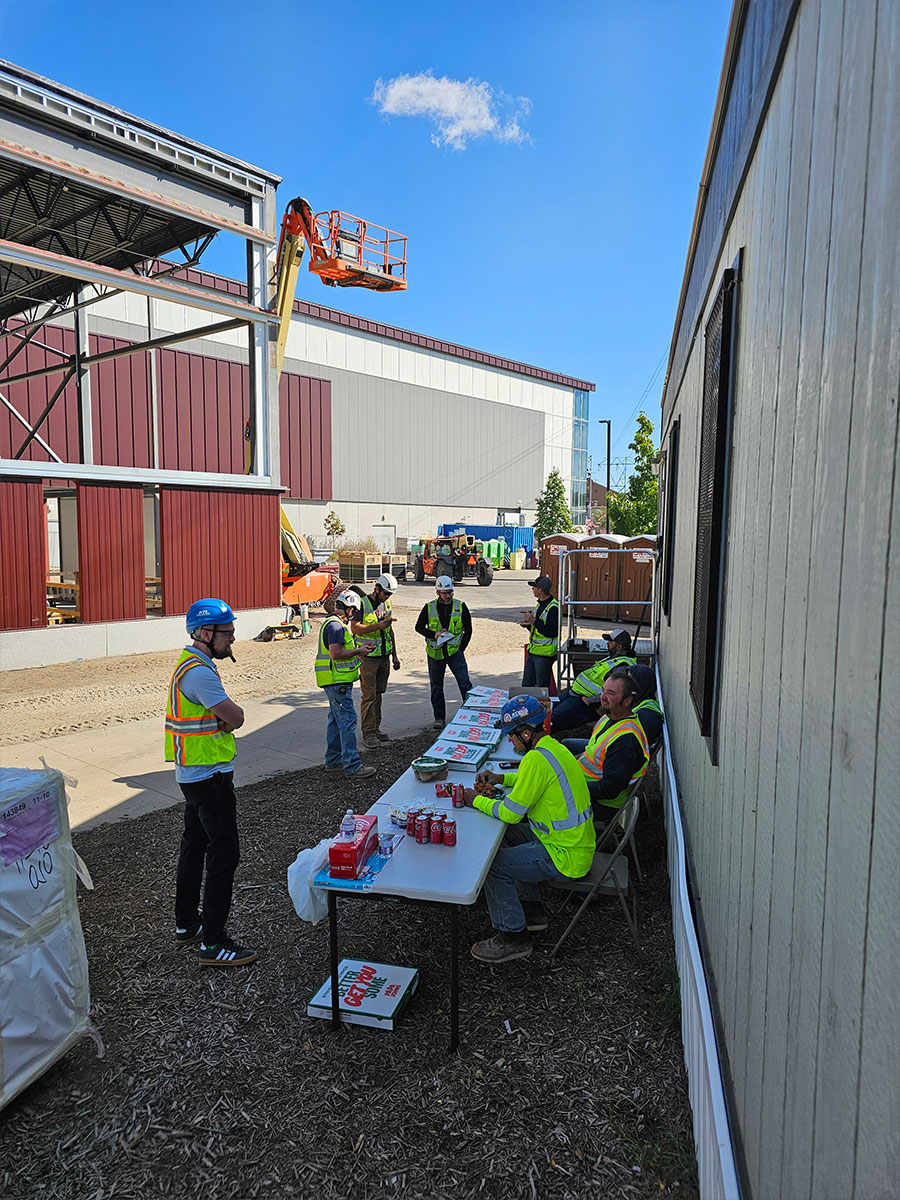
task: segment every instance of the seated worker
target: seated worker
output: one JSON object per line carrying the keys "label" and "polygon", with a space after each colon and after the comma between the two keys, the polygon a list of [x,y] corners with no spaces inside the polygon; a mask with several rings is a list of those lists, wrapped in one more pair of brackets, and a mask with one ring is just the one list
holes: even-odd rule
{"label": "seated worker", "polygon": [[638,686],[627,676],[612,678],[608,676],[601,692],[601,706],[604,714],[595,727],[589,740],[567,739],[561,744],[576,755],[587,780],[592,805],[596,816],[610,820],[627,799],[630,789],[646,772],[650,755],[647,737],[641,724],[634,716],[633,711],[638,695]]}
{"label": "seated worker", "polygon": [[597,718],[596,709],[599,705],[604,682],[609,674],[618,667],[635,665],[630,634],[624,630],[620,629],[601,636],[608,642],[608,657],[597,662],[577,676],[571,688],[566,690],[553,707],[551,719],[551,732],[555,734],[575,728]]}
{"label": "seated worker", "polygon": [[[545,708],[536,698],[519,694],[502,707],[499,727],[510,735],[515,751],[524,755],[517,772],[500,775],[487,770],[476,775],[476,789],[465,788],[464,802],[509,825],[485,880],[484,889],[494,934],[472,946],[473,957],[492,964],[529,956],[532,950],[531,933],[546,929],[548,922],[540,897],[539,883],[581,878],[591,870],[595,848],[595,835],[586,778],[572,754],[543,731]],[[488,796],[499,783],[513,788],[503,799]]]}
{"label": "seated worker", "polygon": [[630,678],[639,690],[631,713],[640,723],[647,738],[651,756],[656,750],[662,738],[664,719],[661,707],[656,699],[656,676],[651,667],[645,665],[617,666],[607,678]]}

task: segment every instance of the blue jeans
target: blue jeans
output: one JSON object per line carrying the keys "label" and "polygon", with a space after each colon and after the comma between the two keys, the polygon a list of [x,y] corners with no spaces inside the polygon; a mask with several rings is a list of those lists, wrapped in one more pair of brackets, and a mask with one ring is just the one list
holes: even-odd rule
{"label": "blue jeans", "polygon": [[588,722],[594,723],[598,718],[598,711],[596,706],[586,706],[583,702],[581,696],[569,689],[551,709],[551,731],[552,735],[582,726]]}
{"label": "blue jeans", "polygon": [[345,774],[354,774],[362,768],[362,762],[357,750],[356,737],[357,717],[352,694],[352,684],[332,684],[323,688],[329,703],[325,765],[331,767],[343,764]]}
{"label": "blue jeans", "polygon": [[529,651],[525,661],[521,687],[549,687],[552,674],[552,668],[557,656],[548,656],[534,655]]}
{"label": "blue jeans", "polygon": [[532,902],[541,901],[539,883],[544,881],[555,882],[568,879],[555,865],[549,853],[536,837],[525,821],[508,826],[504,839],[495,856],[484,884],[484,891],[493,928],[506,932],[520,932],[526,927],[526,920],[521,901]]}
{"label": "blue jeans", "polygon": [[428,657],[428,669],[431,688],[431,702],[435,720],[446,720],[446,710],[444,694],[444,682],[445,670],[448,665],[456,680],[463,700],[472,687],[465,658],[462,651],[458,651],[446,660]]}

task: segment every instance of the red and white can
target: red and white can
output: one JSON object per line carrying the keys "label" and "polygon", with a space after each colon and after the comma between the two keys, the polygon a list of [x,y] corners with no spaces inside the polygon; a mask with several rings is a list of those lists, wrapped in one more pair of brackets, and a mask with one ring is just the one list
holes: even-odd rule
{"label": "red and white can", "polygon": [[457,827],[455,818],[448,817],[443,821],[442,834],[443,844],[446,846],[455,846],[457,842]]}
{"label": "red and white can", "polygon": [[416,819],[415,832],[416,840],[418,844],[423,844],[431,842],[431,816],[420,814]]}
{"label": "red and white can", "polygon": [[406,832],[409,837],[414,837],[416,833],[416,822],[421,810],[417,807],[410,807],[407,811],[407,815]]}
{"label": "red and white can", "polygon": [[434,844],[441,844],[443,839],[443,830],[444,822],[446,818],[446,814],[442,813],[435,813],[432,819],[431,828],[431,842]]}
{"label": "red and white can", "polygon": [[464,807],[464,785],[460,783],[453,783],[451,796],[452,800],[452,805],[455,809]]}

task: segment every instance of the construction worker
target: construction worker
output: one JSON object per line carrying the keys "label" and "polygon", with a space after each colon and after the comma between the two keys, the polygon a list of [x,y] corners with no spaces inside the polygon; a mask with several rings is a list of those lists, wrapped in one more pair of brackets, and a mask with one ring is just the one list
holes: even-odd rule
{"label": "construction worker", "polygon": [[648,666],[639,664],[631,666],[619,666],[609,673],[608,678],[629,678],[639,690],[631,713],[640,723],[647,738],[651,758],[661,741],[664,722],[664,717],[661,707],[656,698],[656,677],[654,671]]}
{"label": "construction worker", "polygon": [[358,781],[375,775],[375,768],[363,765],[357,749],[356,738],[357,717],[352,694],[353,683],[360,677],[359,661],[369,654],[372,643],[357,646],[348,625],[353,615],[360,608],[361,600],[358,594],[348,589],[340,594],[335,601],[335,613],[325,619],[319,631],[318,650],[315,662],[315,677],[317,685],[323,688],[329,704],[325,761],[325,771],[343,770],[346,775]]}
{"label": "construction worker", "polygon": [[540,576],[530,584],[537,603],[535,611],[521,610],[523,619],[519,624],[530,631],[528,649],[522,680],[522,687],[550,687],[552,668],[558,653],[559,619],[559,603],[552,594],[552,580],[546,576]]}
{"label": "construction worker", "polygon": [[596,719],[604,682],[609,674],[619,666],[635,666],[630,633],[620,629],[609,633],[601,635],[607,642],[608,657],[597,662],[576,677],[571,688],[567,689],[553,707],[551,722],[551,732],[555,734],[573,729]]}
{"label": "construction worker", "polygon": [[[495,934],[471,947],[473,956],[484,962],[497,963],[530,955],[532,948],[531,933],[547,929],[547,916],[540,898],[539,883],[578,879],[590,872],[595,848],[595,834],[586,779],[575,757],[562,745],[544,732],[545,708],[538,699],[521,694],[512,698],[502,707],[499,725],[511,738],[515,751],[524,755],[516,772],[500,775],[487,770],[476,775],[476,789],[464,789],[465,803],[507,823],[508,827],[485,880],[484,891]],[[496,786],[512,788],[507,794],[493,797]]]}
{"label": "construction worker", "polygon": [[561,743],[575,755],[586,777],[595,815],[609,820],[626,800],[631,788],[646,772],[650,755],[647,737],[641,724],[633,712],[638,696],[638,685],[624,673],[614,678],[607,676],[601,695],[603,715],[594,728],[590,740],[568,739]]}
{"label": "construction worker", "polygon": [[[191,643],[182,650],[169,684],[165,724],[165,760],[175,764],[175,777],[185,800],[184,823],[177,866],[175,903],[176,943],[185,946],[201,940],[198,961],[201,966],[234,967],[252,963],[258,953],[234,942],[225,930],[233,895],[233,882],[240,855],[234,784],[235,731],[244,724],[244,710],[227,696],[214,661],[232,657],[231,646],[235,639],[234,613],[228,604],[214,597],[195,601],[186,612],[186,627]],[[205,867],[205,882],[201,917],[200,900]]]}
{"label": "construction worker", "polygon": [[361,697],[360,718],[364,746],[368,749],[375,749],[392,739],[381,731],[382,697],[387,687],[392,663],[395,671],[400,667],[393,627],[394,619],[391,609],[391,598],[398,588],[398,582],[392,574],[382,574],[378,578],[370,595],[361,596],[361,610],[350,620],[350,630],[358,646],[371,645],[368,655],[359,660],[359,673]]}
{"label": "construction worker", "polygon": [[454,582],[448,575],[436,578],[436,598],[423,606],[416,624],[416,632],[425,638],[435,729],[442,729],[446,723],[446,706],[443,686],[446,667],[449,666],[456,680],[463,700],[472,687],[465,658],[465,650],[472,636],[471,618],[467,605],[454,597]]}

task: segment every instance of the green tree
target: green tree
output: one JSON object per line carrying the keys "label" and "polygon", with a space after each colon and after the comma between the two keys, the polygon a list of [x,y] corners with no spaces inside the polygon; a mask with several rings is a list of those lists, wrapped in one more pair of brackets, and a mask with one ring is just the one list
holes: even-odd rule
{"label": "green tree", "polygon": [[344,536],[346,532],[346,527],[335,512],[333,510],[328,512],[324,520],[324,529],[331,539],[338,539]]}
{"label": "green tree", "polygon": [[638,430],[629,447],[635,454],[635,468],[629,480],[627,491],[623,493],[610,494],[608,498],[611,531],[628,537],[646,533],[653,534],[657,531],[658,506],[658,481],[653,472],[653,465],[656,459],[656,449],[652,441],[653,425],[644,412],[638,414]]}
{"label": "green tree", "polygon": [[537,512],[535,523],[535,537],[538,545],[543,538],[554,534],[572,531],[571,513],[566,500],[564,483],[557,468],[550,472],[545,486],[540,496],[536,498]]}

